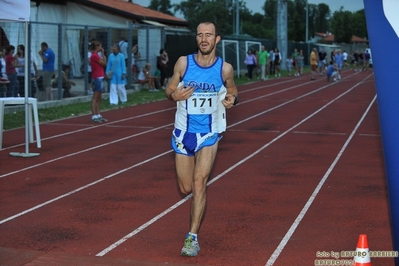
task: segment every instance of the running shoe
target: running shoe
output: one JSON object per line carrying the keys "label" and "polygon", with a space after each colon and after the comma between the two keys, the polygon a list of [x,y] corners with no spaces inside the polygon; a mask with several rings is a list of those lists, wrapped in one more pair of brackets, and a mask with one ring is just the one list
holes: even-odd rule
{"label": "running shoe", "polygon": [[187,233],[184,246],[181,251],[181,255],[184,256],[191,256],[189,257],[197,256],[197,255],[200,250],[200,248],[195,236],[188,234]]}
{"label": "running shoe", "polygon": [[98,118],[101,122],[107,122],[108,120],[101,116],[102,117]]}
{"label": "running shoe", "polygon": [[95,123],[101,123],[103,122],[99,119],[101,118],[92,118],[92,122]]}

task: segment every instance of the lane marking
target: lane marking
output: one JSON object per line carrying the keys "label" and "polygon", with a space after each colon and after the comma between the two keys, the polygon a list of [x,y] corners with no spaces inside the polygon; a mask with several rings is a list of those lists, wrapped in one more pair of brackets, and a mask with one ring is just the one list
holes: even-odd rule
{"label": "lane marking", "polygon": [[272,266],[279,256],[304,217],[324,184],[327,179],[348,146],[353,137],[363,121],[371,108],[375,101],[377,96],[374,96],[373,100],[370,103],[368,107],[360,119],[350,135],[344,144],[334,160],[308,200],[303,208],[289,229],[284,237],[267,262],[265,266]]}
{"label": "lane marking", "polygon": [[[0,174],[0,179],[14,174],[47,164],[62,159],[98,148],[99,148],[133,137],[141,135],[141,133],[110,142],[106,143],[87,149],[77,152],[66,155],[49,160],[45,162],[30,166],[17,170],[1,175]],[[159,111],[148,113],[111,122],[100,125],[73,131],[61,134],[56,135],[46,138],[42,139],[42,141],[72,134],[96,128],[114,124],[120,122],[143,117],[162,112],[166,110],[172,110],[177,107],[173,107]],[[297,85],[268,94],[257,97],[253,99],[248,100],[241,103],[242,104],[248,103],[253,101],[283,92],[308,84],[307,83]],[[305,95],[309,95],[334,84],[335,83],[330,84],[322,87]],[[277,107],[269,110],[273,110],[285,105],[281,104]],[[149,133],[154,130],[148,130],[142,133]],[[240,123],[236,123],[228,127],[229,128]],[[164,127],[162,126],[154,129],[160,129]],[[288,103],[292,102],[294,100],[290,100]],[[260,115],[259,114],[253,117],[254,118]],[[165,126],[170,125],[175,125],[172,123]],[[303,97],[293,99],[298,99]],[[248,121],[248,119],[244,121]]]}
{"label": "lane marking", "polygon": [[[233,170],[258,154],[266,148],[287,134],[300,125],[308,120],[342,97],[357,87],[357,86],[361,84],[360,82],[355,85],[345,92],[341,94],[326,104],[313,113],[285,131],[275,138],[261,147],[250,155],[244,158],[221,173],[207,183],[207,186],[209,186],[231,171]],[[97,254],[95,256],[103,256],[117,247],[135,235],[139,233],[157,221],[161,218],[175,209],[192,197],[192,194],[190,194],[178,202],[156,216],[133,231],[114,243]]]}
{"label": "lane marking", "polygon": [[[116,175],[112,174],[108,176],[98,180],[55,198],[52,199],[9,217],[2,220],[0,220],[0,224],[4,223],[19,217],[30,212],[38,209],[49,204],[66,197],[91,186],[95,184],[99,183]],[[63,159],[78,154],[111,144],[133,137],[157,130],[165,127],[165,125],[163,126],[146,131],[127,137],[103,144],[77,152],[64,156],[60,157],[38,164],[16,171],[10,173],[5,175],[0,176],[0,178],[29,169],[43,165],[49,163]],[[274,142],[289,132],[286,131],[280,135],[270,142],[270,144]],[[147,162],[153,158],[157,158],[161,155],[157,155],[153,157],[135,165],[140,165],[145,163],[143,162]],[[360,82],[343,94],[336,99],[337,99],[344,95],[362,83]],[[240,121],[227,127],[230,128],[240,123]],[[135,168],[131,166],[131,168],[126,168],[121,170],[115,173],[120,173],[126,169]],[[261,113],[266,113],[270,110],[276,109],[274,106],[272,109],[266,110]],[[251,117],[253,118],[258,117],[259,113]],[[245,122],[249,120],[248,118],[241,121]],[[234,168],[228,168],[232,170],[239,165],[235,165]],[[320,90],[321,88],[317,90],[311,92],[314,93]],[[262,147],[263,150],[265,148],[269,145]],[[280,106],[284,106],[286,104],[280,104]],[[303,95],[297,98],[305,97]],[[215,181],[212,181],[208,184],[211,184]],[[216,180],[220,178],[220,174]],[[173,125],[173,123],[166,125]],[[334,98],[331,102],[335,101]],[[294,128],[300,124],[297,124]],[[172,153],[172,150],[168,151]],[[167,154],[168,152],[162,153]],[[171,211],[166,211],[166,213]],[[325,88],[326,86],[321,87]],[[304,94],[306,95],[310,93]],[[249,157],[252,158],[253,156]]]}

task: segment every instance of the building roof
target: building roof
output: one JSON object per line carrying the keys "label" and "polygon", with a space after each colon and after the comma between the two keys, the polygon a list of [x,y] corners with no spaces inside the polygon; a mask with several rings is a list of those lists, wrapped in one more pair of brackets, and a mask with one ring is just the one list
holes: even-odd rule
{"label": "building roof", "polygon": [[[332,43],[335,41],[335,37],[334,34],[328,33],[317,33],[316,31],[315,36],[317,36],[323,38],[319,40],[322,42],[328,42]],[[368,43],[369,41],[367,39],[358,37],[358,36],[353,35],[351,39],[351,43]]]}
{"label": "building roof", "polygon": [[104,11],[122,16],[137,22],[141,22],[152,21],[171,26],[188,27],[188,21],[157,11],[150,9],[134,3],[121,0],[71,0],[69,1],[74,2],[98,9]]}

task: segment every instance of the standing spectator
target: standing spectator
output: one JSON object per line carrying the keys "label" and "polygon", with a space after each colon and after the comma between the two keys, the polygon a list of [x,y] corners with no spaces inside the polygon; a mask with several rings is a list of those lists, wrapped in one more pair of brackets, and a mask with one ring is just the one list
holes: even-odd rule
{"label": "standing spectator", "polygon": [[260,68],[259,63],[259,53],[256,49],[254,53],[256,59],[256,63],[254,68],[255,76],[256,74],[256,79],[259,79]]}
{"label": "standing spectator", "polygon": [[362,71],[367,71],[369,67],[370,61],[370,56],[371,58],[369,51],[366,49],[364,53],[364,62],[363,66]]}
{"label": "standing spectator", "polygon": [[132,49],[132,63],[131,67],[133,76],[133,81],[136,82],[138,81],[138,75],[140,71],[139,71],[138,67],[137,60],[140,59],[140,54],[138,50],[138,46],[139,45],[135,44]]}
{"label": "standing spectator", "polygon": [[38,53],[41,58],[43,61],[43,86],[46,92],[46,100],[51,100],[52,96],[51,97],[52,83],[52,77],[54,73],[55,55],[52,49],[47,46],[49,45],[45,42],[41,42],[41,49]]}
{"label": "standing spectator", "polygon": [[8,79],[7,75],[6,74],[6,64],[5,59],[6,49],[0,47],[0,78],[4,79]]}
{"label": "standing spectator", "polygon": [[344,63],[343,67],[348,67],[349,66],[347,62],[348,58],[348,53],[344,50],[342,54],[343,55],[343,59]]}
{"label": "standing spectator", "polygon": [[121,53],[124,57],[125,63],[125,67],[127,67],[128,53],[128,43],[126,38],[124,37],[123,36],[119,42],[119,49]]}
{"label": "standing spectator", "polygon": [[186,194],[193,193],[190,216],[190,228],[181,251],[181,256],[197,256],[200,249],[198,241],[198,233],[206,208],[206,191],[208,179],[217,154],[218,144],[221,138],[220,134],[226,130],[226,108],[230,108],[238,103],[238,91],[234,82],[234,70],[232,66],[216,56],[216,46],[221,40],[217,26],[211,22],[203,22],[198,25],[196,37],[198,48],[198,53],[180,57],[174,67],[174,72],[169,85],[165,92],[166,97],[177,104],[176,118],[171,142],[175,155],[175,163],[178,183],[181,193]]}
{"label": "standing spectator", "polygon": [[325,69],[327,65],[326,62],[327,53],[326,53],[324,48],[322,48],[320,52],[319,50],[318,56],[319,62],[318,60],[319,67],[319,71],[320,75],[324,75]]}
{"label": "standing spectator", "polygon": [[291,56],[288,56],[287,60],[286,58],[286,65],[287,71],[289,76],[291,76],[292,67],[293,65],[293,60]]}
{"label": "standing spectator", "polygon": [[261,80],[266,80],[268,79],[267,70],[267,66],[268,62],[269,54],[265,48],[266,47],[262,45],[261,47],[261,51],[259,52],[258,59],[259,57],[258,63],[260,67],[261,71]]}
{"label": "standing spectator", "polygon": [[18,68],[17,61],[14,57],[14,54],[15,48],[13,45],[9,45],[6,49],[6,54],[5,58],[6,66],[6,74],[10,82],[8,85],[7,97],[18,97],[18,84],[16,68],[17,66]]}
{"label": "standing spectator", "polygon": [[341,50],[337,50],[334,57],[336,66],[338,71],[337,79],[338,78],[340,81],[341,77],[341,72],[343,65],[343,56],[340,51]]}
{"label": "standing spectator", "polygon": [[296,68],[297,72],[296,76],[298,76],[302,75],[303,69],[304,59],[303,50],[301,49],[297,57],[296,62]]}
{"label": "standing spectator", "polygon": [[257,64],[255,55],[253,54],[251,49],[249,49],[246,56],[244,63],[246,64],[247,68],[247,76],[248,80],[252,80],[253,72],[254,69],[256,65]]}
{"label": "standing spectator", "polygon": [[364,53],[361,51],[359,51],[358,54],[358,59],[359,71],[363,68],[364,60]]}
{"label": "standing spectator", "polygon": [[274,51],[272,48],[269,52],[269,75],[273,75],[275,74],[274,61]]}
{"label": "standing spectator", "polygon": [[315,48],[313,48],[309,58],[309,61],[311,66],[310,77],[311,75],[311,80],[315,80],[315,78],[314,76],[317,72],[317,49]]}
{"label": "standing spectator", "polygon": [[126,82],[126,68],[125,59],[122,53],[119,52],[119,47],[117,44],[113,44],[111,47],[112,54],[108,58],[106,73],[113,71],[112,77],[110,81],[110,92],[109,99],[111,105],[118,105],[118,94],[122,104],[124,104],[127,102],[127,95],[125,86]]}
{"label": "standing spectator", "polygon": [[358,51],[355,51],[353,54],[353,63],[354,71],[357,71],[357,67],[359,60],[359,55]]}
{"label": "standing spectator", "polygon": [[336,62],[334,61],[335,59],[335,49],[331,51],[330,56],[330,60],[334,62],[332,63]]}
{"label": "standing spectator", "polygon": [[[27,62],[25,55],[25,49],[24,45],[21,44],[17,46],[17,52],[15,56],[17,63],[19,67],[17,69],[17,77],[19,85],[19,95],[22,97],[26,96],[25,95],[25,66]],[[35,77],[37,77],[37,67],[33,56],[31,56],[29,72],[30,72],[30,77],[29,79],[31,83],[31,92],[30,90],[28,94],[30,98],[34,96],[36,92],[36,88],[34,80]]]}
{"label": "standing spectator", "polygon": [[282,57],[280,52],[279,52],[278,48],[275,48],[274,53],[274,63],[275,77],[281,77],[280,70],[280,65]]}
{"label": "standing spectator", "polygon": [[140,72],[138,78],[139,83],[142,84],[147,84],[148,82],[150,92],[155,92],[160,91],[156,88],[155,83],[155,81],[156,77],[150,75],[151,64],[150,63],[146,63],[146,64],[142,70]]}
{"label": "standing spectator", "polygon": [[[91,47],[91,43],[89,43],[89,45],[86,59],[83,60],[87,61],[87,69],[86,69],[88,77],[88,88],[86,92],[86,95],[91,95],[93,94],[92,87],[92,69],[90,64],[90,60],[92,53]],[[94,41],[93,39],[92,41]]]}
{"label": "standing spectator", "polygon": [[105,74],[104,72],[104,68],[107,64],[107,59],[101,44],[101,42],[97,41],[93,41],[91,44],[92,55],[90,59],[90,64],[92,68],[92,84],[93,94],[91,106],[92,116],[92,122],[97,123],[107,122],[107,119],[103,118],[100,112],[100,106],[102,95],[104,91],[104,78]]}
{"label": "standing spectator", "polygon": [[293,54],[292,52],[293,66],[295,73],[294,75],[297,76],[296,65],[296,60],[298,55],[298,51],[297,48],[295,48]]}
{"label": "standing spectator", "polygon": [[160,71],[161,73],[160,84],[163,90],[164,89],[165,91],[167,83],[168,79],[168,64],[169,60],[168,55],[165,49],[161,49],[160,52],[160,54],[157,58],[157,67]]}

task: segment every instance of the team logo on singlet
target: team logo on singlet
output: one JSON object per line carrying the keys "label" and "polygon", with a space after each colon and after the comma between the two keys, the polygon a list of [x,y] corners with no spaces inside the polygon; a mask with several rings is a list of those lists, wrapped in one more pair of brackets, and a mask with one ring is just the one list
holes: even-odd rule
{"label": "team logo on singlet", "polygon": [[216,92],[216,86],[215,84],[211,84],[204,82],[189,81],[188,86],[190,86],[194,88],[194,89],[198,91],[199,90],[203,92]]}

